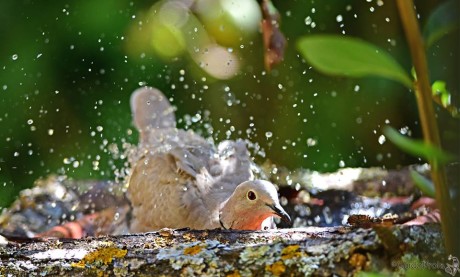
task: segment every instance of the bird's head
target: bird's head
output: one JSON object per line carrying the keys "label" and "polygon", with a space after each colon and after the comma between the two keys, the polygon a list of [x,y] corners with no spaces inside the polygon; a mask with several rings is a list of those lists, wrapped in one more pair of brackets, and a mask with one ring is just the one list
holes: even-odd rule
{"label": "bird's head", "polygon": [[286,221],[290,222],[290,217],[280,205],[276,188],[272,183],[262,180],[255,180],[251,181],[246,181],[238,185],[234,192],[224,204],[220,212],[220,222],[222,227],[226,229],[253,230],[259,230],[262,228],[262,224],[268,217],[276,216]]}

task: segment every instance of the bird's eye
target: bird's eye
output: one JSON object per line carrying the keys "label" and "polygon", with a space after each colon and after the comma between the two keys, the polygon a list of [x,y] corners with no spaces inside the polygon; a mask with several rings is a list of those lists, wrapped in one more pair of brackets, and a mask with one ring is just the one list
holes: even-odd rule
{"label": "bird's eye", "polygon": [[252,200],[256,200],[256,195],[251,189],[249,192],[248,190],[247,197],[248,199],[254,201]]}

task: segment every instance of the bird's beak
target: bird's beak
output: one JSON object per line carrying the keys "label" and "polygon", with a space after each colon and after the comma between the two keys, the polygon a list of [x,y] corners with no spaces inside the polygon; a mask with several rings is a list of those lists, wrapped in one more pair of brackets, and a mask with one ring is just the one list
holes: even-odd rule
{"label": "bird's beak", "polygon": [[271,204],[273,205],[265,204],[273,210],[274,214],[278,216],[283,220],[288,223],[291,223],[291,219],[290,217],[281,206],[280,204]]}

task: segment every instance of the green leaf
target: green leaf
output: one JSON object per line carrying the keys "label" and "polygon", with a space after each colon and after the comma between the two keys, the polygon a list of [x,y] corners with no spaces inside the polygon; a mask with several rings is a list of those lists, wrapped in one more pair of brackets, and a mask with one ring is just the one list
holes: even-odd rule
{"label": "green leaf", "polygon": [[423,33],[425,40],[427,48],[432,45],[441,38],[448,33],[460,27],[460,18],[459,20],[460,12],[460,5],[458,0],[452,0],[443,3],[437,7],[430,16],[425,26]]}
{"label": "green leaf", "polygon": [[435,96],[440,96],[442,106],[445,107],[449,106],[451,103],[450,99],[451,97],[450,93],[448,92],[446,88],[446,83],[443,81],[438,81],[440,80],[436,81],[432,84],[432,94]]}
{"label": "green leaf", "polygon": [[453,159],[453,156],[445,152],[438,148],[426,143],[421,140],[410,139],[404,136],[394,129],[388,126],[384,126],[383,132],[393,143],[406,152],[413,155],[417,156],[422,157],[430,162],[445,163]]}
{"label": "green leaf", "polygon": [[426,195],[433,198],[435,197],[435,189],[433,184],[431,180],[428,179],[416,171],[411,169],[410,171],[410,175],[412,179],[418,188]]}
{"label": "green leaf", "polygon": [[326,74],[353,77],[376,76],[382,77],[397,81],[409,88],[412,88],[412,81],[400,65],[385,51],[371,44],[359,39],[342,36],[328,35],[313,35],[301,38],[298,42],[297,48],[309,63],[318,70]]}
{"label": "green leaf", "polygon": [[432,90],[433,100],[444,108],[450,113],[452,117],[457,118],[459,117],[459,112],[458,108],[451,103],[451,95],[449,91],[448,91],[446,87],[446,83],[443,81],[437,80],[439,81],[435,81],[432,85]]}

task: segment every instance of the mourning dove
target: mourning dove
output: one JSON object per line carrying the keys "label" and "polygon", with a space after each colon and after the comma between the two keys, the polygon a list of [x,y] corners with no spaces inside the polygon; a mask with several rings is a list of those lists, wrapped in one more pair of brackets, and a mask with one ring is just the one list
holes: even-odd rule
{"label": "mourning dove", "polygon": [[166,97],[156,88],[143,87],[135,91],[131,97],[131,106],[134,122],[140,133],[139,147],[130,159],[132,167],[129,179],[128,196],[132,206],[132,219],[129,232],[142,232],[168,228],[213,229],[217,228],[251,230],[265,229],[274,215],[290,222],[290,217],[280,205],[276,188],[272,183],[262,180],[254,180],[251,168],[251,158],[243,140],[221,142],[216,149],[212,142],[206,140],[192,131],[188,131],[177,129],[173,108]]}

